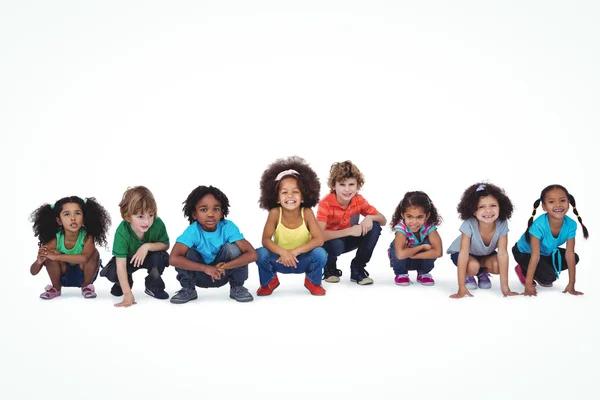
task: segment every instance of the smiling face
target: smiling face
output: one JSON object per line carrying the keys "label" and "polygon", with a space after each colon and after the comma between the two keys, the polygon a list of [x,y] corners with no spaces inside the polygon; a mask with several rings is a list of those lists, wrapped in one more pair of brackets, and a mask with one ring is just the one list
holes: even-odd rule
{"label": "smiling face", "polygon": [[427,215],[422,207],[414,206],[409,206],[401,215],[407,227],[413,232],[419,232],[422,227],[429,217],[429,213]]}
{"label": "smiling face", "polygon": [[498,219],[499,215],[499,204],[496,198],[490,195],[486,196],[483,196],[478,199],[477,209],[474,213],[474,215],[480,223],[489,224],[494,223]]}
{"label": "smiling face", "polygon": [[342,205],[347,205],[355,195],[356,195],[360,188],[358,185],[356,178],[349,178],[342,181],[336,181],[334,188],[338,202]]}
{"label": "smiling face", "polygon": [[65,231],[75,233],[79,231],[83,224],[83,212],[80,207],[78,203],[66,203],[62,205],[62,209],[57,219],[57,223],[62,226]]}
{"label": "smiling face", "polygon": [[216,230],[218,222],[223,218],[223,214],[221,202],[216,199],[212,194],[207,194],[197,202],[195,210],[192,214],[192,216],[199,224],[204,231],[211,232]]}
{"label": "smiling face", "polygon": [[142,211],[142,212],[132,215],[126,219],[130,223],[131,227],[138,237],[142,240],[144,233],[148,231],[152,225],[154,221],[155,217],[154,213],[150,213],[149,211]]}
{"label": "smiling face", "polygon": [[277,202],[285,209],[289,210],[293,210],[299,208],[303,200],[297,179],[292,177],[281,180],[279,185],[278,192],[278,198]]}
{"label": "smiling face", "polygon": [[549,216],[555,218],[559,219],[563,219],[569,209],[569,201],[567,195],[563,189],[557,188],[551,190],[547,192],[543,200],[542,205],[544,211],[548,213]]}

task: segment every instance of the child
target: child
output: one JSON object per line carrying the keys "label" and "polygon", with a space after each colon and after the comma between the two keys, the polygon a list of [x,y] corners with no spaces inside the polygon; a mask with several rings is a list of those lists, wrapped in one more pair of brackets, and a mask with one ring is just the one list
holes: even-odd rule
{"label": "child", "polygon": [[145,280],[145,293],[150,296],[161,300],[168,299],[169,295],[165,290],[165,285],[161,277],[164,270],[168,265],[168,257],[169,239],[166,228],[163,222],[157,215],[157,206],[153,194],[145,186],[136,186],[126,190],[119,205],[122,220],[115,233],[112,252],[114,256],[100,274],[115,284],[111,289],[111,294],[115,296],[124,296],[120,303],[115,304],[116,307],[128,307],[136,303],[132,291],[133,280],[132,274],[141,269],[146,269],[148,274]]}
{"label": "child", "polygon": [[[584,225],[577,209],[575,199],[563,186],[557,184],[548,186],[542,190],[540,197],[535,201],[532,215],[528,222],[528,228],[511,250],[518,265],[514,268],[520,281],[525,287],[524,295],[528,296],[537,295],[534,279],[543,287],[551,287],[553,282],[558,278],[561,270],[569,269],[569,282],[563,293],[569,293],[573,295],[582,295],[583,293],[575,290],[576,265],[580,257],[574,252],[577,223],[565,214],[569,211],[569,202],[573,207],[573,211],[582,227],[584,239],[588,239],[588,230]],[[540,202],[545,213],[534,221],[534,217]],[[560,246],[566,242],[566,249]]]}
{"label": "child", "polygon": [[[457,208],[460,218],[464,221],[460,228],[461,235],[453,242],[447,251],[453,262],[458,268],[458,293],[451,295],[450,298],[461,298],[466,295],[472,297],[470,290],[492,288],[488,273],[500,274],[501,290],[505,297],[519,294],[510,290],[508,283],[508,258],[507,245],[508,223],[513,211],[513,206],[510,200],[501,188],[489,183],[476,183],[466,189]],[[478,282],[475,281],[474,275],[478,276]]]}
{"label": "child", "polygon": [[[358,192],[364,184],[364,177],[358,168],[350,161],[335,162],[331,167],[328,183],[331,192],[319,202],[318,210],[316,218],[320,227],[324,230],[324,248],[328,254],[327,262],[325,267],[324,278],[326,282],[335,283],[339,282],[342,271],[338,269],[336,263],[339,255],[357,249],[356,255],[350,264],[351,273],[350,280],[360,285],[366,285],[374,283],[365,268],[371,257],[381,232],[381,226],[386,224],[386,219],[377,209],[368,203]],[[365,218],[359,224],[359,215]]]}
{"label": "child", "polygon": [[390,226],[397,233],[388,250],[390,262],[395,274],[395,284],[405,286],[412,284],[407,271],[412,270],[417,270],[417,282],[426,286],[433,286],[435,282],[430,273],[434,266],[435,259],[442,257],[442,241],[437,229],[442,220],[428,195],[420,190],[406,193],[396,208]]}
{"label": "child", "polygon": [[306,273],[304,285],[312,295],[325,295],[326,291],[321,285],[322,275],[327,256],[323,247],[323,234],[317,223],[312,209],[318,202],[320,190],[320,182],[316,174],[301,157],[292,157],[285,159],[279,159],[269,165],[262,175],[260,183],[261,194],[259,202],[261,208],[269,211],[262,235],[262,243],[264,247],[257,249],[260,286],[256,295],[263,296],[269,295],[280,285],[276,272],[301,274]]}
{"label": "child", "polygon": [[257,255],[255,249],[244,237],[234,223],[225,219],[229,212],[229,201],[223,192],[212,186],[198,186],[188,196],[184,204],[183,212],[190,222],[190,226],[178,237],[169,259],[170,264],[176,267],[177,278],[183,288],[171,298],[171,303],[182,304],[198,298],[195,286],[206,288],[220,287],[229,282],[230,286],[230,298],[240,302],[248,302],[253,300],[252,296],[243,285],[248,277],[248,263],[256,261]]}
{"label": "child", "polygon": [[106,234],[111,222],[108,212],[92,197],[84,200],[76,196],[63,197],[52,205],[46,204],[42,205],[31,214],[34,232],[39,241],[38,259],[30,266],[31,275],[37,275],[45,265],[52,284],[45,287],[45,292],[41,294],[40,298],[48,300],[60,296],[62,287],[81,287],[82,296],[87,299],[96,297],[95,289],[93,283],[96,279],[101,262],[96,245],[106,246]]}

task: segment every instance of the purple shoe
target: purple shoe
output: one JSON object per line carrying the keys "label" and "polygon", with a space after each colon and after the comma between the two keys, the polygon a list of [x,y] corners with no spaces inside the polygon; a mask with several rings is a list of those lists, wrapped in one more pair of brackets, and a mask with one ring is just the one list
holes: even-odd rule
{"label": "purple shoe", "polygon": [[468,290],[473,290],[477,289],[477,283],[474,277],[472,276],[466,276],[465,281],[465,285]]}
{"label": "purple shoe", "polygon": [[481,272],[478,276],[478,287],[481,289],[490,289],[492,285],[489,276],[489,274],[485,272]]}

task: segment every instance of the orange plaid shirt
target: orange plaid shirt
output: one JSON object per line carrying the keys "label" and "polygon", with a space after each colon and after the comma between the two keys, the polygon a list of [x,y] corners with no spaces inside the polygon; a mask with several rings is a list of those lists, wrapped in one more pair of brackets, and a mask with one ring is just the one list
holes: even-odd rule
{"label": "orange plaid shirt", "polygon": [[326,230],[330,230],[334,231],[348,228],[359,223],[359,215],[365,216],[370,215],[378,215],[377,209],[368,203],[360,194],[356,194],[351,200],[347,208],[344,210],[338,201],[335,193],[330,193],[319,202],[316,220],[326,223]]}

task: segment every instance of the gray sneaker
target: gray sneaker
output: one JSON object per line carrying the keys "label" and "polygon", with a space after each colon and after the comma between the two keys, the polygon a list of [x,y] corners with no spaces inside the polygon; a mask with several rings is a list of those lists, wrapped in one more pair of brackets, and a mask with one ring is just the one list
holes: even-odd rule
{"label": "gray sneaker", "polygon": [[231,286],[230,291],[230,298],[231,298],[239,302],[248,302],[253,301],[253,297],[246,288],[242,285],[238,286],[237,285],[235,286]]}
{"label": "gray sneaker", "polygon": [[188,302],[192,300],[196,300],[198,297],[197,293],[195,289],[185,288],[183,288],[177,292],[170,300],[171,303],[178,304],[183,304]]}

